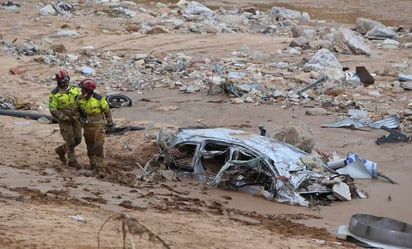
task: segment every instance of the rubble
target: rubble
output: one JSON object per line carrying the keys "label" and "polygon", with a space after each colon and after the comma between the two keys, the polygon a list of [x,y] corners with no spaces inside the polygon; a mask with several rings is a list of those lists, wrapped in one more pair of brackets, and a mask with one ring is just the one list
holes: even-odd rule
{"label": "rubble", "polygon": [[[76,53],[68,53],[66,48],[58,49],[54,43],[67,36],[82,36],[81,30],[62,30],[49,35],[51,45],[33,40],[19,44],[6,41],[0,46],[2,50],[12,54],[28,56],[41,55],[36,61],[52,65],[60,65],[69,69],[73,69],[84,77],[91,75],[99,82],[110,82],[106,89],[126,91],[141,90],[153,87],[178,87],[186,93],[194,93],[207,89],[212,93],[229,93],[233,103],[258,103],[262,101],[267,103],[284,104],[284,98],[290,98],[289,104],[298,105],[308,98],[300,99],[297,95],[290,92],[292,86],[299,88],[301,82],[285,76],[291,71],[308,82],[314,81],[318,83],[305,96],[320,99],[325,98],[326,93],[356,89],[361,87],[356,78],[348,80],[338,54],[361,54],[370,55],[370,50],[364,40],[378,35],[371,32],[375,28],[385,26],[377,21],[361,18],[357,19],[355,32],[343,27],[333,30],[312,26],[309,14],[274,6],[269,12],[245,9],[233,10],[224,9],[212,10],[195,1],[185,1],[175,5],[159,4],[150,9],[144,8],[138,4],[130,4],[126,2],[108,3],[102,1],[95,4],[101,4],[101,10],[117,15],[128,23],[125,29],[136,34],[150,35],[155,34],[148,30],[161,29],[166,32],[203,33],[217,32],[221,33],[228,32],[238,33],[255,32],[257,25],[261,27],[259,32],[267,36],[289,36],[289,43],[293,48],[286,45],[276,53],[301,53],[308,57],[301,61],[278,61],[273,54],[257,51],[252,51],[245,47],[222,58],[202,58],[202,63],[195,61],[199,58],[181,53],[169,52],[161,56],[148,52],[143,58],[138,54],[106,51],[88,46]],[[82,5],[73,5],[63,1],[56,1],[52,9],[72,19],[83,12]],[[398,47],[408,41],[403,31],[395,35],[392,31],[382,36],[399,42]],[[375,81],[363,66],[358,68],[364,68],[361,73],[357,67],[360,82],[369,85]],[[330,48],[314,47],[312,42],[329,40]],[[396,69],[400,75],[408,75],[409,65]],[[381,96],[380,91],[370,90],[367,95],[377,99]],[[402,89],[409,89],[408,83],[398,84]],[[343,104],[337,95],[334,101],[338,106]],[[315,73],[324,75],[323,82],[317,82],[320,76]],[[151,13],[151,19],[143,18],[147,13]],[[251,89],[252,85],[259,85],[259,89]],[[355,101],[359,97],[348,95]],[[303,87],[300,92],[308,89]],[[190,22],[198,20],[196,24]]]}

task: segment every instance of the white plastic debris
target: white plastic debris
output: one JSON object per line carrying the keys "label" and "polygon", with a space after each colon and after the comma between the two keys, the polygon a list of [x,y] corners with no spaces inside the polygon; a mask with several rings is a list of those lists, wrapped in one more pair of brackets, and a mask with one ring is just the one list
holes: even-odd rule
{"label": "white plastic debris", "polygon": [[82,222],[86,222],[86,219],[81,216],[77,214],[75,215],[70,216],[70,218],[72,218],[74,220]]}
{"label": "white plastic debris", "polygon": [[86,66],[84,66],[79,69],[79,70],[82,74],[87,75],[92,75],[94,73],[94,69],[90,67]]}

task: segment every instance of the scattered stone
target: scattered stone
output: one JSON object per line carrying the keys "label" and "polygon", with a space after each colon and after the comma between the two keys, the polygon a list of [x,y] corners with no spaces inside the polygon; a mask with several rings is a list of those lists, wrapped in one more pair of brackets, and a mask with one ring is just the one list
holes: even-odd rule
{"label": "scattered stone", "polygon": [[281,7],[273,7],[270,13],[270,16],[276,20],[285,20],[289,19],[296,20],[304,22],[306,22],[310,21],[310,16],[309,14],[305,12],[301,12],[296,10],[289,9]]}
{"label": "scattered stone", "polygon": [[307,115],[324,115],[328,114],[327,110],[322,108],[312,108],[305,111],[306,116]]}
{"label": "scattered stone", "polygon": [[342,182],[335,184],[332,188],[332,190],[334,194],[339,200],[345,201],[349,201],[353,198],[351,198],[351,194],[349,186],[345,183],[343,182]]}
{"label": "scattered stone", "polygon": [[311,153],[312,150],[315,144],[312,137],[313,137],[307,129],[306,130],[301,128],[299,128],[299,132],[296,127],[284,127],[272,137],[286,143],[293,145],[309,153]]}
{"label": "scattered stone", "polygon": [[301,36],[301,37],[296,38],[291,41],[289,45],[291,47],[299,47],[303,49],[308,49],[310,48],[309,41],[306,37]]}
{"label": "scattered stone", "polygon": [[405,81],[407,82],[402,82],[400,83],[400,87],[406,90],[412,90],[412,81]]}
{"label": "scattered stone", "polygon": [[375,26],[370,30],[366,33],[365,37],[369,38],[370,39],[383,39],[381,40],[388,38],[392,39],[396,37],[396,33],[394,31],[387,27],[381,24]]}
{"label": "scattered stone", "polygon": [[[378,48],[405,49],[412,40],[412,33],[402,27],[390,28],[376,21],[364,18],[358,18],[356,24],[356,32],[342,26],[326,25],[322,28],[319,21],[314,26],[307,13],[274,6],[268,13],[249,7],[233,10],[220,9],[215,11],[195,1],[182,1],[177,4],[178,9],[171,8],[169,4],[159,3],[152,5],[153,9],[147,8],[130,1],[110,1],[102,0],[95,3],[103,5],[102,10],[90,14],[101,15],[105,18],[114,18],[113,30],[103,25],[98,28],[114,35],[124,30],[134,37],[172,32],[219,33],[238,33],[255,32],[285,37],[282,47],[277,47],[273,52],[255,51],[246,46],[240,48],[221,58],[211,58],[207,56],[187,56],[184,52],[163,54],[159,53],[149,53],[135,54],[123,51],[112,51],[109,47],[116,44],[105,44],[103,50],[86,44],[77,50],[67,54],[67,47],[55,39],[71,36],[77,36],[82,39],[80,32],[87,34],[87,30],[68,21],[60,26],[61,30],[38,41],[26,41],[21,44],[11,43],[1,38],[0,43],[3,52],[11,55],[22,56],[42,55],[33,60],[52,66],[64,66],[86,77],[93,76],[99,82],[111,82],[103,87],[109,91],[137,91],[143,94],[145,89],[156,87],[165,87],[179,90],[185,93],[197,93],[205,89],[209,94],[227,94],[231,103],[281,103],[282,107],[288,108],[292,105],[330,97],[336,98],[322,106],[336,108],[336,110],[347,109],[350,102],[358,98],[366,97],[367,101],[361,105],[371,105],[368,101],[379,97],[386,92],[395,93],[412,89],[409,82],[390,85],[381,83],[361,93],[351,91],[374,82],[374,76],[385,77],[397,77],[400,72],[410,72],[410,65],[402,61],[393,64],[390,68],[377,68],[368,81],[361,82],[358,72],[349,78],[338,59],[340,54],[359,54],[370,55],[369,43]],[[59,1],[60,15],[83,15],[83,3],[72,9]],[[317,79],[324,75],[327,79],[301,95],[297,94],[300,84],[310,84],[310,79]],[[325,108],[306,110],[306,115],[323,115],[328,114]],[[45,5],[41,12],[45,15],[57,15],[52,5]],[[366,38],[383,40],[368,43]],[[299,61],[293,61],[297,54],[303,59]],[[9,72],[13,74],[23,73],[16,69]],[[115,27],[119,18],[121,25]],[[291,78],[290,73],[298,76]],[[165,112],[174,110],[166,108]]]}
{"label": "scattered stone", "polygon": [[56,13],[56,12],[52,5],[49,4],[39,10],[40,14],[40,15],[44,16],[51,15],[55,15]]}
{"label": "scattered stone", "polygon": [[382,44],[382,48],[390,48],[395,49],[399,48],[400,44],[401,43],[397,41],[392,39],[387,38],[387,39],[384,40]]}
{"label": "scattered stone", "polygon": [[337,59],[333,53],[326,49],[320,49],[304,64],[303,69],[305,71],[315,71],[326,75],[329,80],[336,81],[340,81],[345,78],[345,74],[343,72],[343,67]]}
{"label": "scattered stone", "polygon": [[136,32],[140,30],[140,26],[138,24],[132,23],[130,24],[128,24],[125,29],[127,30],[125,31],[132,32]]}
{"label": "scattered stone", "polygon": [[366,18],[364,18],[360,17],[356,19],[356,31],[363,35],[364,35],[373,28],[378,25],[382,25],[380,22]]}
{"label": "scattered stone", "polygon": [[346,54],[365,55],[370,55],[371,51],[369,47],[366,43],[364,39],[360,34],[349,29],[348,28],[340,27],[337,34],[335,44],[341,51],[341,52]]}
{"label": "scattered stone", "polygon": [[18,75],[22,73],[22,72],[19,68],[15,67],[13,68],[11,68],[9,69],[10,73],[14,75]]}
{"label": "scattered stone", "polygon": [[79,33],[73,30],[63,30],[61,31],[60,31],[54,34],[50,35],[50,37],[55,38],[67,37],[72,36],[79,36]]}
{"label": "scattered stone", "polygon": [[54,44],[56,45],[52,45],[51,48],[54,51],[52,52],[63,53],[67,51],[66,47],[62,44]]}

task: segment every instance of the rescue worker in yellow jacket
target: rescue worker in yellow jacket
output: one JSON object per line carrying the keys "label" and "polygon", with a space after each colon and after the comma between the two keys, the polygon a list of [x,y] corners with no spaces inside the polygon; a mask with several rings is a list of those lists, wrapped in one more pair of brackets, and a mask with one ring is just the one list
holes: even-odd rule
{"label": "rescue worker in yellow jacket", "polygon": [[[79,121],[79,110],[76,101],[77,97],[81,95],[80,91],[77,87],[69,86],[70,78],[68,72],[61,70],[55,75],[55,79],[57,82],[57,87],[50,92],[49,97],[49,108],[51,113],[58,121],[61,135],[64,139],[65,143],[57,147],[55,151],[58,155],[60,159],[65,165],[68,159],[68,165],[76,168],[80,168],[79,164],[78,164],[75,152],[75,147],[81,143],[82,136],[81,131],[81,125]],[[65,158],[67,153],[67,159]]]}
{"label": "rescue worker in yellow jacket", "polygon": [[114,125],[110,108],[104,96],[94,92],[96,88],[96,84],[94,80],[90,78],[88,78],[81,81],[80,86],[82,95],[78,98],[77,103],[80,109],[81,121],[84,131],[83,133],[87,147],[87,154],[89,159],[90,167],[97,172],[101,171],[103,166],[105,134],[105,128],[109,129],[113,129]]}

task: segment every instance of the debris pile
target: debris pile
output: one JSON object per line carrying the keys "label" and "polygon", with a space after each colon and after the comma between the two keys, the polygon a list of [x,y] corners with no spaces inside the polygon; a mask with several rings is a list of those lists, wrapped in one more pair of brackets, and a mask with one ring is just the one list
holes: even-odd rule
{"label": "debris pile", "polygon": [[[359,169],[339,172],[338,167],[329,167],[325,161],[315,153],[307,153],[291,145],[269,137],[250,133],[240,130],[221,128],[207,129],[183,128],[175,133],[169,130],[165,130],[158,133],[157,142],[161,153],[147,164],[144,170],[145,176],[138,176],[138,179],[151,179],[161,171],[172,169],[178,171],[177,176],[191,176],[200,181],[214,186],[241,191],[268,199],[291,204],[305,206],[324,204],[337,200],[349,201],[353,198],[366,198],[367,194],[357,188],[352,178],[358,178],[357,172],[363,172],[367,169]],[[376,163],[362,159],[352,154],[346,161],[350,166],[350,159],[355,162],[361,161],[366,165],[372,165],[370,178],[377,178]]]}
{"label": "debris pile", "polygon": [[[64,15],[68,20],[78,18],[84,15],[96,15],[122,20],[121,24],[114,21],[113,25],[132,36],[117,43],[130,44],[130,51],[117,50],[113,48],[116,44],[109,44],[99,47],[86,44],[77,50],[68,52],[61,40],[68,36],[80,37],[84,35],[81,29],[75,31],[65,27],[61,30],[43,37],[22,42],[1,40],[0,50],[15,56],[37,56],[32,59],[38,63],[60,66],[77,73],[79,77],[95,77],[97,81],[102,83],[108,92],[131,91],[142,91],[157,87],[176,88],[185,93],[195,93],[205,89],[210,94],[228,94],[233,103],[272,103],[287,107],[304,104],[313,100],[323,103],[323,107],[343,112],[354,105],[359,109],[375,112],[378,104],[380,113],[374,113],[375,118],[385,113],[402,117],[410,115],[412,103],[401,97],[396,101],[404,107],[396,108],[390,103],[382,103],[378,101],[382,94],[411,90],[411,67],[406,63],[396,63],[386,68],[368,68],[362,64],[352,70],[342,64],[339,59],[341,55],[367,56],[371,54],[371,46],[378,49],[405,49],[406,54],[412,46],[410,30],[397,27],[388,27],[379,22],[365,18],[357,18],[354,31],[343,26],[336,28],[322,26],[307,13],[275,6],[267,12],[252,7],[231,10],[222,8],[213,10],[195,1],[181,1],[175,4],[157,3],[150,8],[130,1],[88,1],[84,3],[69,4],[62,0],[39,8],[39,20],[46,17]],[[285,44],[276,44],[279,48],[271,52],[255,51],[245,46],[219,58],[206,55],[190,55],[180,51],[176,52],[157,53],[155,50],[144,53],[134,53],[133,44],[136,40],[156,34],[172,32],[186,34],[241,33],[258,33],[263,36],[280,37],[285,40]],[[4,8],[10,11],[29,6],[28,5],[8,4]],[[87,4],[99,5],[99,12],[88,13]],[[403,131],[411,127],[411,118],[404,118],[402,127]],[[388,77],[389,84],[376,84],[376,77]],[[52,81],[49,77],[39,78],[40,83]]]}

